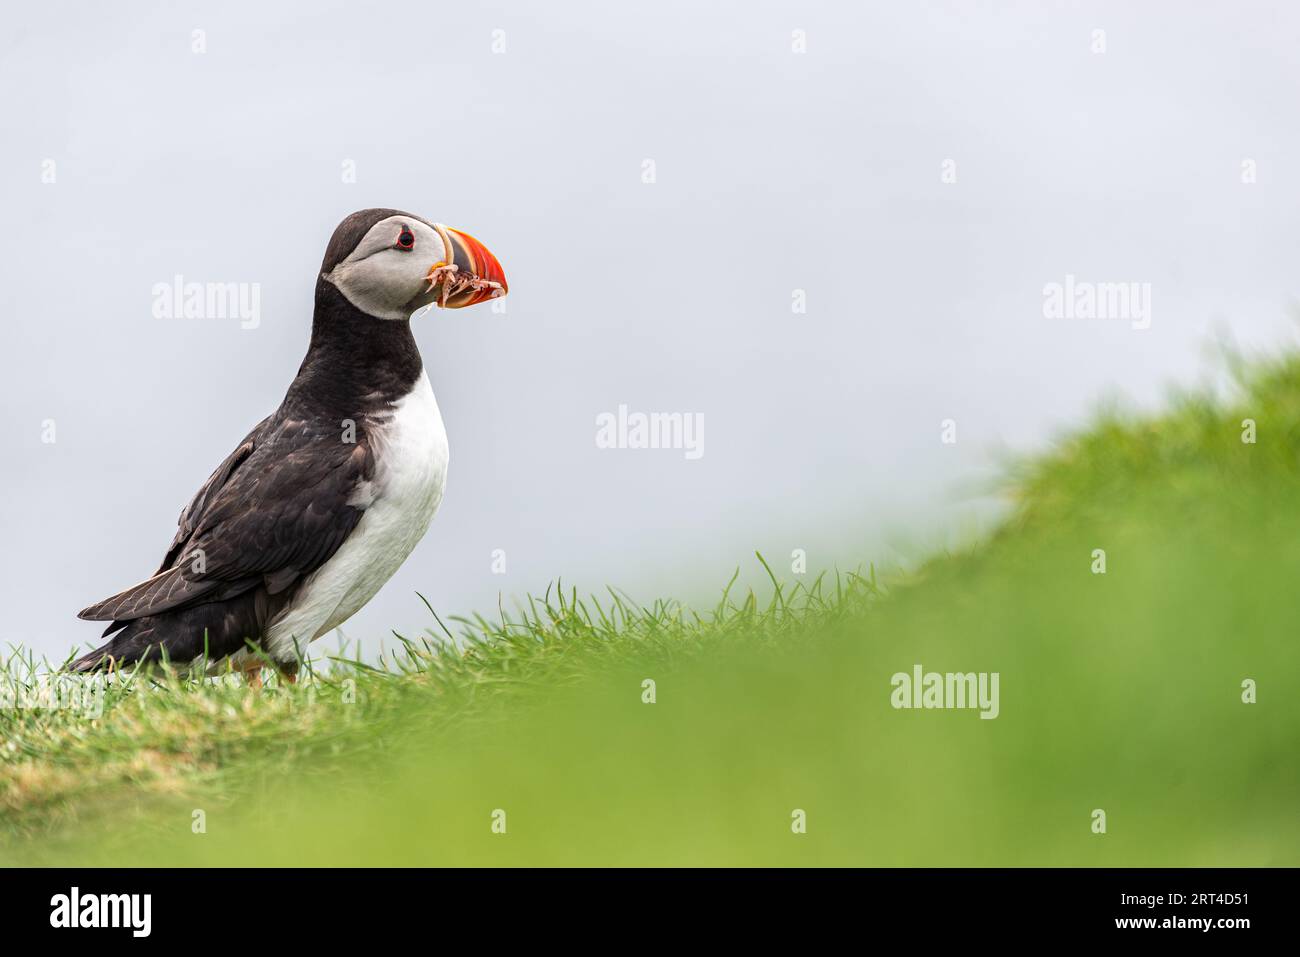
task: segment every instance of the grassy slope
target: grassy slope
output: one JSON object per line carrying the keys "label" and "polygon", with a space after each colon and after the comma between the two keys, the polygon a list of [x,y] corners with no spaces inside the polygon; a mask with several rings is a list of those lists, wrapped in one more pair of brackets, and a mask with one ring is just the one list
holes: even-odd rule
{"label": "grassy slope", "polygon": [[[311,682],[256,694],[222,683],[113,689],[98,721],[61,711],[12,711],[0,716],[0,860],[23,863],[706,864],[1300,864],[1300,656],[1295,633],[1300,607],[1300,359],[1242,368],[1240,396],[1229,403],[1184,396],[1156,420],[1105,414],[1086,431],[1016,469],[1017,510],[987,545],[936,560],[883,593],[869,575],[788,587],[770,601],[731,595],[702,617],[664,603],[646,610],[614,597],[539,601],[525,621],[471,623],[476,637],[464,654],[422,640],[383,673],[337,665]],[[892,710],[889,678],[919,662],[932,670],[999,672],[1001,716],[980,721],[974,712]],[[1241,703],[1241,681],[1257,680],[1259,703]],[[1091,574],[1092,549],[1107,550],[1107,574]],[[1108,833],[1090,832],[1092,809],[1107,810]],[[1257,421],[1258,443],[1242,444],[1240,421]],[[807,811],[807,834],[790,833],[794,808]],[[655,679],[657,703],[642,704],[642,679]],[[507,834],[491,833],[493,809],[506,811]],[[191,833],[193,810],[206,812],[206,834]],[[24,682],[24,668],[11,660],[8,681]]]}

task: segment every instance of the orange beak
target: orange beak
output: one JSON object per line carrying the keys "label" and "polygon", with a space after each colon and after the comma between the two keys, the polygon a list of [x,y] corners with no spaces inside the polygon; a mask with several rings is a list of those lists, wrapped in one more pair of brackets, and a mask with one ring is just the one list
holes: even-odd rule
{"label": "orange beak", "polygon": [[434,263],[427,277],[431,290],[440,286],[437,304],[444,308],[461,308],[506,295],[508,288],[503,270],[497,258],[478,240],[467,233],[439,224],[434,224],[451,260]]}

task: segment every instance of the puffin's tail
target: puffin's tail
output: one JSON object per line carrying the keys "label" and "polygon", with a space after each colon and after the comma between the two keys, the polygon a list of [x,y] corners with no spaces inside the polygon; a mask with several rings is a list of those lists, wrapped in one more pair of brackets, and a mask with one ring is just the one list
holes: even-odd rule
{"label": "puffin's tail", "polygon": [[134,665],[139,662],[154,663],[162,660],[162,645],[153,638],[158,623],[163,616],[153,616],[126,622],[113,622],[104,635],[119,631],[111,639],[92,651],[76,659],[68,665],[66,670],[76,673],[87,673]]}
{"label": "puffin's tail", "polygon": [[215,662],[246,647],[246,641],[258,639],[275,602],[260,588],[225,600],[208,602],[127,621],[113,621],[102,636],[114,635],[111,639],[67,665],[67,671],[85,673],[132,666],[137,664],[156,665],[166,661],[182,668],[203,657]]}

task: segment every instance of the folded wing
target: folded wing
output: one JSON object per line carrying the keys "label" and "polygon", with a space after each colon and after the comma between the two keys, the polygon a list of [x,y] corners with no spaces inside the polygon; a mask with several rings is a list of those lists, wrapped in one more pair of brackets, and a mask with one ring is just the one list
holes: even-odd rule
{"label": "folded wing", "polygon": [[273,595],[288,589],[325,563],[354,529],[364,510],[353,493],[374,474],[374,458],[363,436],[345,442],[343,430],[325,430],[288,416],[263,421],[214,472],[180,516],[177,532],[156,575],[78,613],[82,619],[114,622],[105,635],[129,621],[207,602],[231,598],[260,586]]}

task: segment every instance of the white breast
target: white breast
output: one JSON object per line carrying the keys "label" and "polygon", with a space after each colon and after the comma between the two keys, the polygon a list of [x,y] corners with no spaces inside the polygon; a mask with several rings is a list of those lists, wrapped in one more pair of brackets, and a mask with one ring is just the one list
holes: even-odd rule
{"label": "white breast", "polygon": [[267,626],[266,651],[277,662],[295,658],[295,645],[305,653],[306,645],[344,622],[369,601],[400,566],[426,532],[443,496],[448,462],[448,444],[441,416],[427,376],[423,372],[409,395],[395,403],[390,417],[369,429],[376,462],[375,476],[356,491],[351,503],[366,508],[360,521],[335,554],[300,586],[291,605]]}

